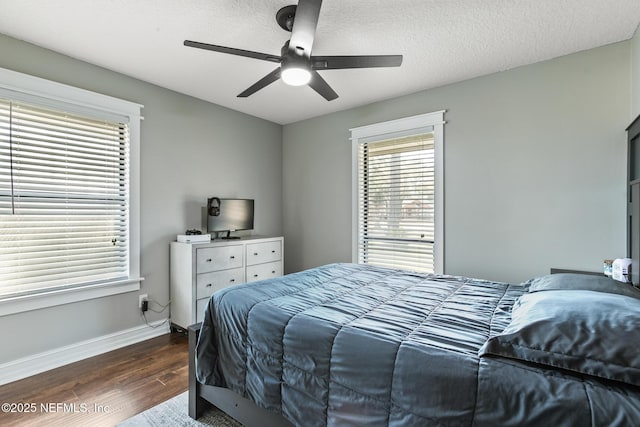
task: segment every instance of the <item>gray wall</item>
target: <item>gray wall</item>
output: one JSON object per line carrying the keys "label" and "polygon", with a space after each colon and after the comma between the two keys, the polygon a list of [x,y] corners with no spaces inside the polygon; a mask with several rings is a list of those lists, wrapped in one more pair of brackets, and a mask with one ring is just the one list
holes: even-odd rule
{"label": "gray wall", "polygon": [[626,129],[630,116],[630,42],[624,42],[556,59],[288,125],[283,130],[284,214],[287,272],[295,271],[330,262],[351,260],[351,170],[349,128],[445,109],[445,259],[445,273],[515,282],[548,272],[550,267],[574,268],[595,271],[602,270],[602,259],[624,257],[626,248],[625,229]]}
{"label": "gray wall", "polygon": [[[148,293],[152,299],[165,303],[169,300],[168,266],[170,241],[188,228],[200,228],[200,208],[209,196],[244,197],[256,199],[255,234],[282,235],[282,126],[154,86],[5,36],[0,35],[0,67],[13,70],[144,104],[141,132],[141,272],[145,279],[141,291],[8,316],[0,317],[0,342],[4,343],[0,352],[0,363],[134,327],[143,324],[138,309],[138,293]],[[149,312],[149,321],[162,319],[168,315]]]}
{"label": "gray wall", "polygon": [[631,118],[634,119],[640,114],[640,26],[636,31],[634,36],[631,41],[631,64],[632,80],[631,84],[632,90],[632,103]]}

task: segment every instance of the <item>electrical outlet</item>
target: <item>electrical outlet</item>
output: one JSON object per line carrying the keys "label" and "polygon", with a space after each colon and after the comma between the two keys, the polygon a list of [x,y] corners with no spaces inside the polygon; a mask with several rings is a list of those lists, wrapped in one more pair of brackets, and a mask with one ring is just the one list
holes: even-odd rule
{"label": "electrical outlet", "polygon": [[143,301],[148,301],[148,294],[141,294],[143,295],[139,295],[139,309],[142,309],[143,303]]}

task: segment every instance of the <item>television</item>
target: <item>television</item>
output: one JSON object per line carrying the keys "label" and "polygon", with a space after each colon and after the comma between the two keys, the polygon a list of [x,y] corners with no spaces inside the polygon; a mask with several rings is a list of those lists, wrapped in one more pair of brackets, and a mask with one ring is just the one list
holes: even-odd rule
{"label": "television", "polygon": [[208,199],[207,204],[207,233],[215,233],[214,239],[218,237],[218,233],[226,232],[226,235],[221,238],[228,239],[240,238],[229,235],[231,232],[245,230],[252,230],[254,226],[254,199],[229,199],[213,197]]}

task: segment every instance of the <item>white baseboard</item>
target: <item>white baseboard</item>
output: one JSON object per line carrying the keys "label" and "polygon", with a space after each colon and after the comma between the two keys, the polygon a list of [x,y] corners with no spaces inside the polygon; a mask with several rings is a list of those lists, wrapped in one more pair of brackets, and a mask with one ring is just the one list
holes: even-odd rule
{"label": "white baseboard", "polygon": [[65,365],[94,356],[165,334],[170,332],[169,322],[165,319],[144,325],[95,338],[11,361],[0,365],[0,385],[2,385]]}

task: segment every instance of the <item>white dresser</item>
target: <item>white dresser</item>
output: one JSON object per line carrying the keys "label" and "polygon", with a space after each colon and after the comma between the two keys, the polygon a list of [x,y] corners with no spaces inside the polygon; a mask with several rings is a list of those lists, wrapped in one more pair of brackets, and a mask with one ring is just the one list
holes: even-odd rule
{"label": "white dresser", "polygon": [[172,327],[179,327],[185,329],[190,325],[202,321],[205,307],[211,295],[216,291],[226,287],[283,275],[283,237],[250,237],[236,240],[216,240],[209,243],[192,244],[188,243],[172,242],[170,246],[170,281],[171,319]]}

